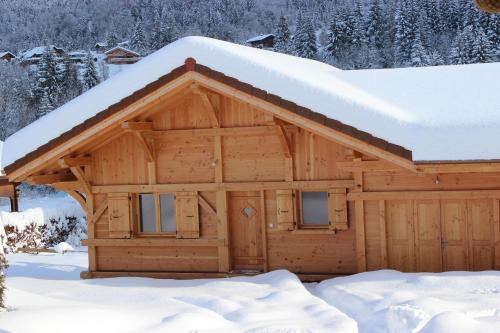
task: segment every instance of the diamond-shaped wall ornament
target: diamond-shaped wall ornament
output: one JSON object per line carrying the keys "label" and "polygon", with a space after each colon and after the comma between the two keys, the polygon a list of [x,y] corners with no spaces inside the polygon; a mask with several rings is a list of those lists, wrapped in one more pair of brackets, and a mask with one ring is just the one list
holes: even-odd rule
{"label": "diamond-shaped wall ornament", "polygon": [[252,217],[255,213],[256,210],[252,207],[253,206],[248,205],[246,207],[241,210],[243,211],[241,211],[244,216],[248,218]]}

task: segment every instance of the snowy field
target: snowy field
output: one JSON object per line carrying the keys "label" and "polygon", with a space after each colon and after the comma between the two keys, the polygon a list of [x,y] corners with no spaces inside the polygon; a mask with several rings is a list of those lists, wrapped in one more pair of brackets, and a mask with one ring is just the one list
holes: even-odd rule
{"label": "snowy field", "polygon": [[393,271],[380,271],[333,279],[316,284],[302,284],[295,275],[285,271],[277,271],[253,277],[224,279],[180,281],[139,278],[126,278],[79,280],[79,273],[87,268],[87,259],[85,251],[63,254],[8,254],[11,267],[7,271],[7,302],[10,307],[9,311],[0,313],[0,332],[52,333],[61,332],[231,332],[294,333],[317,332],[455,332],[500,332],[500,272],[428,274],[405,274]]}

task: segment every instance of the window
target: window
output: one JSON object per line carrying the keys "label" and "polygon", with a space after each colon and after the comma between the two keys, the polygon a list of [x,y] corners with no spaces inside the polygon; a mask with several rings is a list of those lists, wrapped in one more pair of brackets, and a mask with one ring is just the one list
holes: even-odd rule
{"label": "window", "polygon": [[312,227],[329,227],[328,206],[328,192],[301,192],[301,209],[302,211],[301,226],[305,228]]}
{"label": "window", "polygon": [[160,194],[161,226],[161,232],[168,232],[173,233],[176,231],[175,214],[175,196],[172,194],[166,194],[168,195]]}
{"label": "window", "polygon": [[156,232],[156,216],[155,199],[153,194],[139,194],[140,210],[140,232],[147,233],[152,232]]}
{"label": "window", "polygon": [[175,211],[175,196],[172,194],[165,194],[151,193],[149,194],[139,194],[139,229],[140,233],[164,233],[175,234],[176,230]]}

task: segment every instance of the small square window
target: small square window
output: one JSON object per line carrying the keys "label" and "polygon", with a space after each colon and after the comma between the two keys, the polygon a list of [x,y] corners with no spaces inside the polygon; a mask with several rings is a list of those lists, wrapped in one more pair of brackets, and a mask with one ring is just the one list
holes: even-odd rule
{"label": "small square window", "polygon": [[139,194],[140,212],[140,232],[150,233],[151,232],[156,232],[156,217],[155,200],[153,194]]}
{"label": "small square window", "polygon": [[302,207],[302,225],[306,227],[311,226],[329,226],[328,211],[328,192],[301,192]]}
{"label": "small square window", "polygon": [[175,213],[175,196],[172,194],[160,194],[161,226],[161,232],[173,233],[176,232]]}

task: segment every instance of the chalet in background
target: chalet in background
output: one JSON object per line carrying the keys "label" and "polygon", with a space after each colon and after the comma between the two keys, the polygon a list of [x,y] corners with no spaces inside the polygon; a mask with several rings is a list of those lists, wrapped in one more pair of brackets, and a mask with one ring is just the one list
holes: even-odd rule
{"label": "chalet in background", "polygon": [[[21,53],[19,57],[22,63],[26,65],[31,64],[35,64],[39,62],[47,48],[47,46],[38,46],[26,51]],[[66,53],[64,49],[52,45],[48,47],[51,53],[56,57],[63,57]]]}
{"label": "chalet in background", "polygon": [[104,53],[106,56],[106,62],[109,64],[132,64],[142,59],[142,57],[138,53],[121,46],[117,46],[108,50]]}
{"label": "chalet in background", "polygon": [[[310,281],[332,276],[387,268],[408,271],[490,270],[500,268],[500,150],[498,146],[500,119],[495,112],[500,104],[495,85],[500,64],[490,64],[397,69],[343,71],[322,63],[201,37],[189,37],[178,40],[37,121],[7,139],[3,153],[4,168],[10,181],[50,185],[71,195],[81,204],[88,217],[88,241],[89,269],[81,277],[142,276],[176,278],[217,277],[285,268]],[[36,138],[48,128],[41,141]]]}
{"label": "chalet in background", "polygon": [[0,60],[7,61],[9,62],[16,59],[16,56],[12,53],[8,51],[4,52],[0,52]]}
{"label": "chalet in background", "polygon": [[94,50],[99,53],[103,53],[109,48],[106,42],[97,42],[94,46]]}
{"label": "chalet in background", "polygon": [[274,47],[274,35],[272,34],[263,34],[265,35],[260,35],[249,39],[245,42],[253,47],[260,48],[270,48]]}

